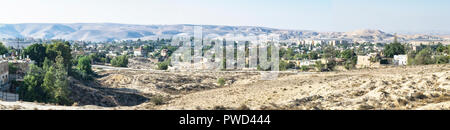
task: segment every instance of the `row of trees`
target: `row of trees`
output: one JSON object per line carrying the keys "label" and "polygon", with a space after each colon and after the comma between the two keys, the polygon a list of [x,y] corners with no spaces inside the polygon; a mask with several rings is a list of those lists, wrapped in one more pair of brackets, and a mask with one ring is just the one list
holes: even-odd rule
{"label": "row of trees", "polygon": [[22,100],[27,101],[35,101],[47,103],[54,103],[62,105],[70,105],[74,102],[69,98],[70,90],[69,75],[80,80],[88,80],[92,79],[92,75],[95,75],[91,65],[91,58],[88,56],[80,56],[75,59],[72,58],[71,47],[68,42],[53,41],[51,44],[33,44],[24,49],[23,55],[28,55],[31,60],[35,61],[35,64],[31,65],[29,71],[25,77],[22,86],[20,86],[19,91]]}
{"label": "row of trees", "polygon": [[426,47],[426,48],[419,51],[420,52],[410,51],[408,54],[408,65],[419,65],[438,64],[446,64],[450,63],[450,45],[444,46],[441,44],[440,44],[436,47]]}
{"label": "row of trees", "polygon": [[70,44],[67,42],[55,42],[52,44],[34,44],[28,47],[24,51],[24,55],[29,55],[31,59],[35,61],[36,64],[30,66],[30,70],[24,78],[24,84],[20,87],[19,92],[22,100],[29,101],[35,101],[49,103],[55,103],[63,105],[70,105],[74,102],[69,98],[70,91],[69,90],[69,83],[68,76],[71,71],[72,63],[72,58],[70,48]]}
{"label": "row of trees", "polygon": [[388,58],[393,58],[395,54],[396,55],[400,55],[407,54],[408,58],[407,64],[410,65],[418,65],[439,64],[445,64],[449,63],[450,57],[450,45],[445,46],[440,43],[439,44],[434,46],[430,45],[426,46],[422,45],[418,48],[424,48],[417,52],[413,50],[409,49],[409,52],[407,48],[408,47],[406,47],[400,43],[395,39],[393,43],[386,45],[383,51],[384,55]]}

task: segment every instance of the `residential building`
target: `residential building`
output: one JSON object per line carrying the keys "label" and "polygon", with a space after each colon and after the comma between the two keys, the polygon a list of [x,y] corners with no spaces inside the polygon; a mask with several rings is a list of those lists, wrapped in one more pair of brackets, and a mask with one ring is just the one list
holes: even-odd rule
{"label": "residential building", "polygon": [[407,59],[408,59],[407,55],[394,55],[394,57],[393,61],[394,65],[403,66],[407,65]]}
{"label": "residential building", "polygon": [[148,53],[146,52],[145,49],[144,50],[142,46],[138,47],[140,48],[134,50],[134,56],[139,57],[143,57],[147,55],[144,55]]}
{"label": "residential building", "polygon": [[377,68],[381,66],[380,61],[374,61],[371,59],[376,58],[376,55],[370,54],[369,55],[363,56],[358,56],[356,67],[357,68]]}

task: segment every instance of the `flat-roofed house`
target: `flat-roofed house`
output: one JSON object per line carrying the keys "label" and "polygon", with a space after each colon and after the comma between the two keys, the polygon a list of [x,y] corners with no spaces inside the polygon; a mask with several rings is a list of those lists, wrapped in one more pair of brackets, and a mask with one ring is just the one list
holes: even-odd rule
{"label": "flat-roofed house", "polygon": [[407,55],[394,55],[394,57],[393,61],[394,65],[403,66],[407,65],[407,59],[408,59]]}
{"label": "flat-roofed house", "polygon": [[372,61],[372,58],[376,58],[376,54],[375,56],[371,54],[364,56],[358,56],[356,67],[357,68],[377,68],[381,66],[380,61]]}

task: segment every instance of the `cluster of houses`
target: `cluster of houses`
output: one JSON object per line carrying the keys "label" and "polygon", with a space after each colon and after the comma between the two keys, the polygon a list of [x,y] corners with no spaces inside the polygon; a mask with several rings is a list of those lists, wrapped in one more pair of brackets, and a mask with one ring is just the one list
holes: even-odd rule
{"label": "cluster of houses", "polygon": [[77,49],[73,49],[72,53],[74,54],[72,55],[87,55],[95,53],[104,53],[106,57],[113,58],[118,56],[125,55],[131,57],[139,57],[148,58],[153,56],[158,53],[159,55],[160,53],[159,57],[157,57],[156,61],[160,61],[162,59],[157,59],[162,57],[165,58],[168,56],[169,49],[164,49],[158,50],[160,49],[155,49],[155,51],[151,52],[147,51],[149,50],[144,49],[144,45],[142,45],[136,48],[133,46],[118,46],[108,47],[109,43],[101,44],[86,44],[82,42],[78,42],[74,44],[76,44],[82,48]]}
{"label": "cluster of houses", "polygon": [[[287,49],[288,48],[292,48],[295,53],[307,54],[313,52],[321,52],[325,50],[324,46],[325,47],[333,47],[334,50],[339,51],[343,51],[349,49],[354,50],[358,50],[358,55],[356,68],[376,68],[386,64],[392,65],[396,65],[400,66],[407,65],[408,57],[405,55],[397,55],[392,58],[388,59],[383,59],[383,61],[388,61],[388,63],[383,63],[380,59],[382,52],[384,48],[383,44],[363,43],[359,43],[354,40],[350,39],[337,39],[304,39],[293,41],[285,41],[287,42],[279,41],[284,44],[280,47]],[[104,49],[107,44],[90,44],[85,47],[86,51],[84,52],[105,52],[107,57],[115,57],[121,55],[127,55],[133,57],[142,57],[149,58],[147,57],[156,58],[153,60],[162,61],[157,58],[168,57],[168,49],[156,49],[152,52],[148,52],[148,50],[144,49],[144,44],[136,48],[132,46],[116,46],[113,48]],[[327,63],[329,59],[315,59],[293,60],[288,60],[282,59],[290,63],[294,63],[297,67],[308,66],[312,66],[319,61],[323,63]],[[412,44],[411,49],[414,50],[419,50],[420,46]],[[339,62],[345,62],[344,60],[339,58],[335,58],[334,61]],[[161,54],[156,57],[151,57],[157,54]],[[200,61],[208,61],[206,60],[197,60]]]}

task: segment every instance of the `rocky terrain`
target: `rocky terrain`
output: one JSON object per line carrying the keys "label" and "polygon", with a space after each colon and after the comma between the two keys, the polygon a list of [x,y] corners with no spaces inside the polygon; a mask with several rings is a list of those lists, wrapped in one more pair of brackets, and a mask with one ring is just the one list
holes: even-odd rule
{"label": "rocky terrain", "polygon": [[171,101],[167,104],[155,108],[159,109],[235,109],[246,108],[258,110],[267,109],[323,110],[377,110],[392,109],[396,110],[423,109],[450,109],[450,65],[438,65],[436,66],[421,66],[401,68],[401,67],[370,70],[358,70],[346,72],[316,73],[318,74],[300,74],[285,76],[273,81],[261,81],[245,84],[236,84],[223,88],[200,92],[186,95]]}
{"label": "rocky terrain", "polygon": [[[100,76],[94,83],[81,83],[74,81],[74,88],[79,89],[72,95],[78,95],[81,101],[73,106],[58,106],[46,104],[19,102],[0,102],[0,109],[76,109],[120,109],[143,110],[151,109],[170,110],[186,109],[190,110],[205,109],[240,109],[263,110],[271,109],[280,110],[398,110],[425,109],[450,110],[450,65],[432,65],[428,66],[390,67],[375,69],[365,69],[340,72],[308,73],[282,73],[277,80],[260,80],[259,73],[237,72],[174,72],[150,70],[118,69],[96,69]],[[221,87],[217,82],[217,78],[224,78],[227,83]],[[160,97],[160,102],[154,101]]]}

